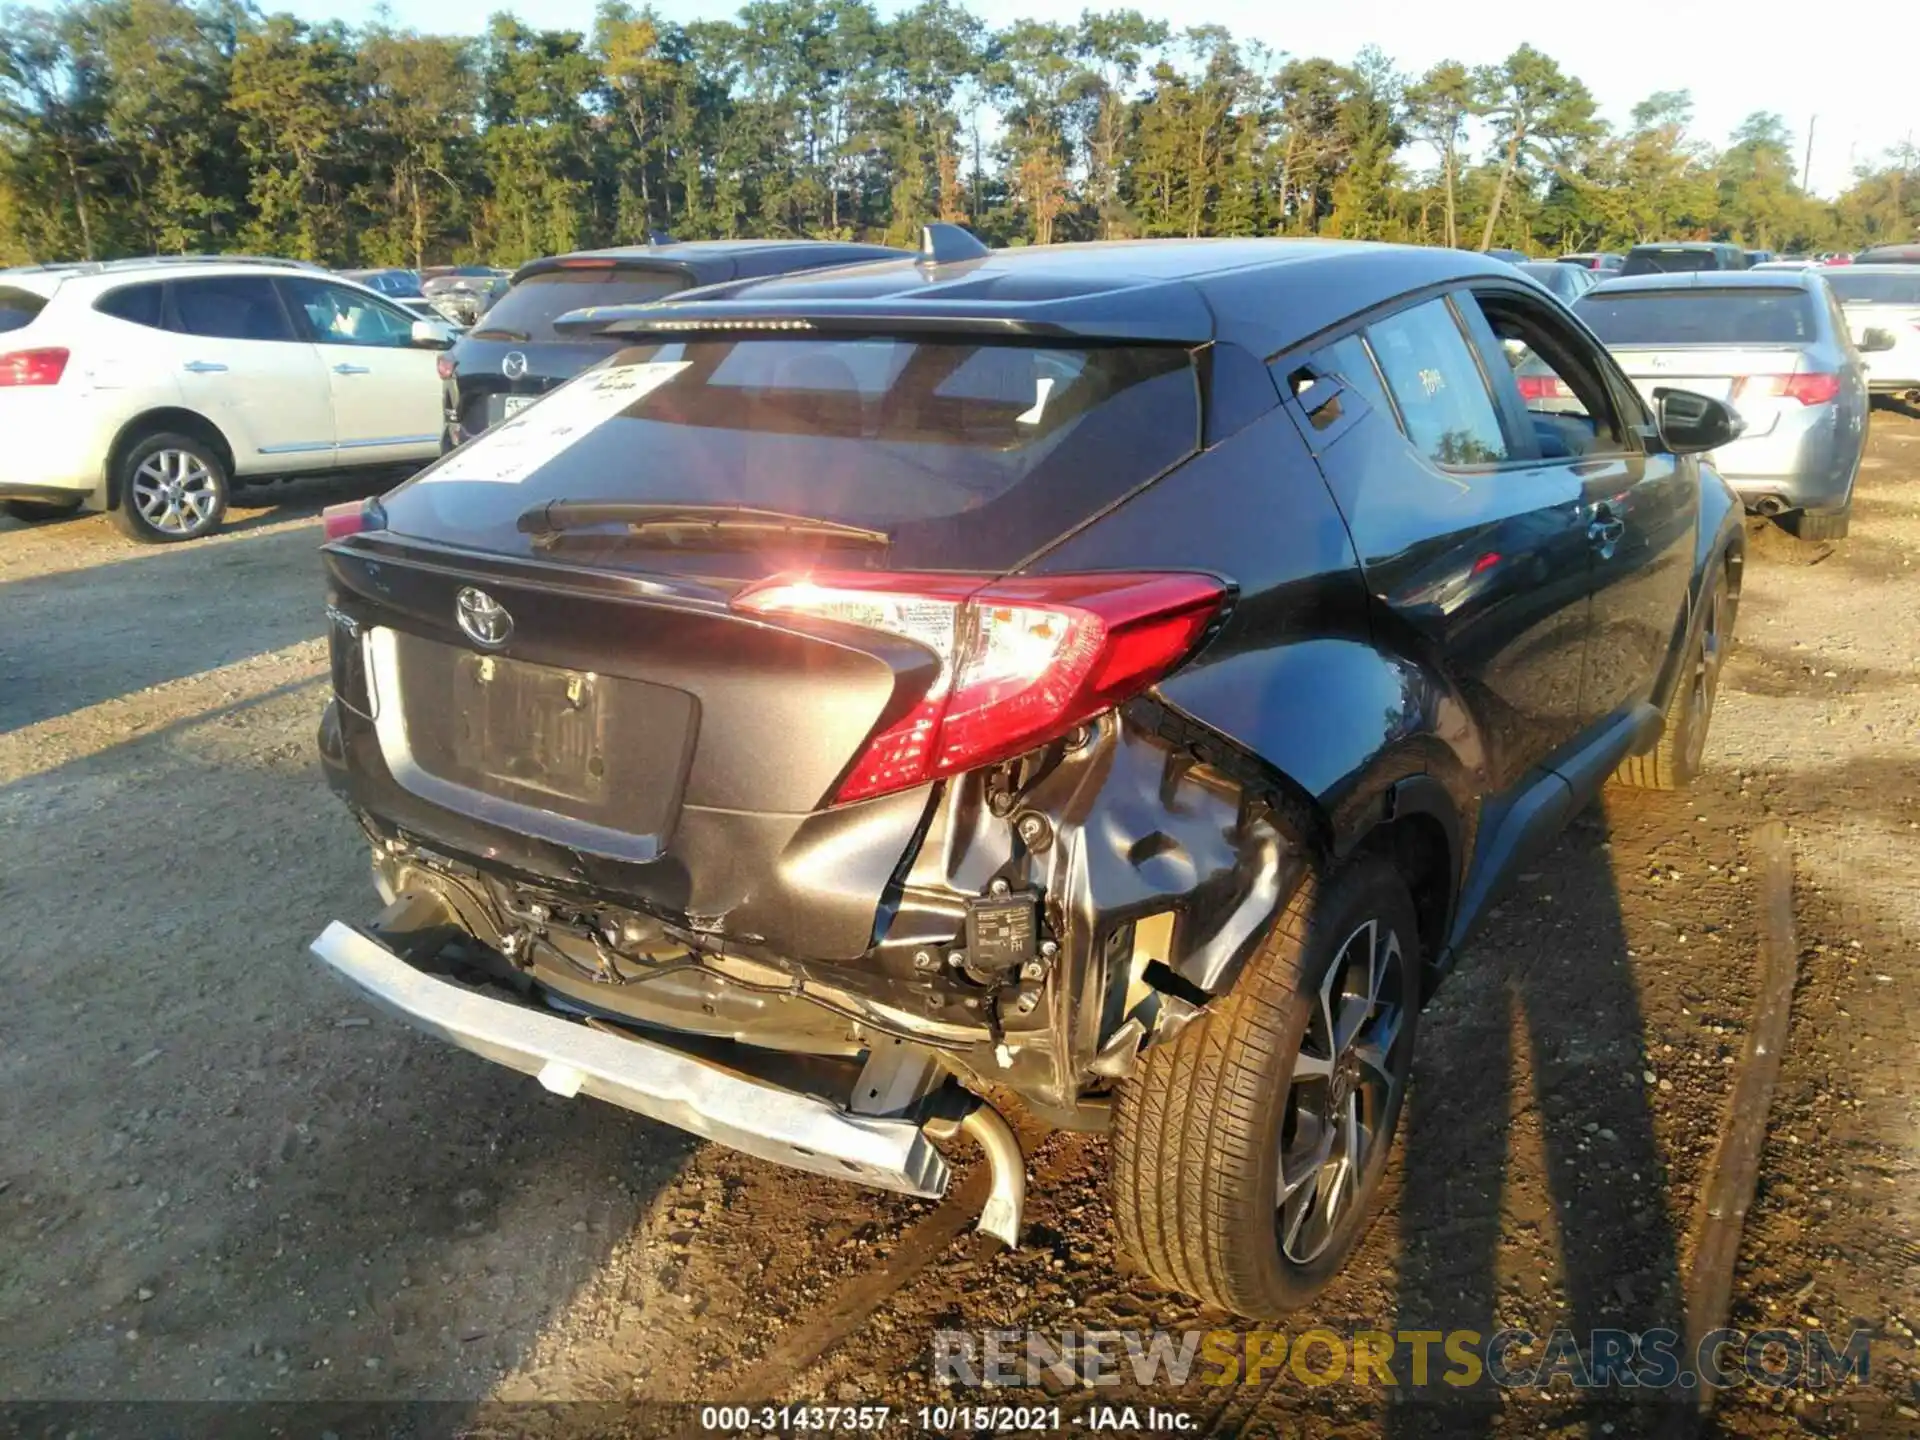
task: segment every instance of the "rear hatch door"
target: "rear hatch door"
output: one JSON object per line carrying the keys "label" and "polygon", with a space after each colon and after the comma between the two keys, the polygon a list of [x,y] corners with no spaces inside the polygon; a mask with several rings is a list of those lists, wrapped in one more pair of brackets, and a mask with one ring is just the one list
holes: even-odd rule
{"label": "rear hatch door", "polygon": [[[1074,348],[865,336],[858,339],[712,339],[635,347],[450,455],[384,498],[385,528],[328,547],[333,601],[359,631],[361,678],[335,676],[345,705],[373,721],[392,777],[416,796],[468,817],[601,855],[640,862],[668,855],[684,808],[795,815],[819,809],[868,736],[913,708],[942,673],[933,649],[863,624],[781,624],[730,605],[742,587],[792,571],[908,575],[933,589],[999,575],[1192,453],[1199,444],[1198,375],[1187,349],[1146,346]],[[914,613],[890,618],[912,632]]]}

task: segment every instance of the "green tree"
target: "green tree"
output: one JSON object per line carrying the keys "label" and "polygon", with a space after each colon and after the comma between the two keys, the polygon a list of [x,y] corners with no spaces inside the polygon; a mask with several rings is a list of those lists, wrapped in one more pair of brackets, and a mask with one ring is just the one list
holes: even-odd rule
{"label": "green tree", "polygon": [[1460,148],[1471,120],[1484,112],[1480,93],[1469,70],[1458,61],[1446,60],[1433,65],[1405,94],[1409,130],[1413,136],[1431,146],[1438,157],[1444,200],[1443,244],[1457,247],[1456,198]]}
{"label": "green tree", "polygon": [[343,156],[342,138],[351,132],[349,103],[354,91],[354,58],[348,33],[337,24],[312,27],[283,13],[240,32],[233,60],[229,105],[239,119],[239,141],[248,161],[248,199],[253,212],[240,237],[247,248],[304,259],[332,259],[346,253],[347,239],[342,222],[343,187],[338,162]]}
{"label": "green tree", "polygon": [[1391,239],[1393,190],[1398,176],[1395,157],[1408,138],[1401,120],[1406,85],[1384,52],[1373,46],[1363,50],[1348,74],[1347,93],[1340,110],[1340,125],[1345,137],[1346,160],[1333,189],[1333,227],[1336,234],[1354,238]]}
{"label": "green tree", "polygon": [[464,41],[375,26],[362,35],[358,50],[360,134],[375,163],[367,185],[370,216],[355,251],[362,262],[422,267],[430,254],[445,254],[464,218],[475,177],[472,152],[479,85],[471,47]]}
{"label": "green tree", "polygon": [[1594,101],[1584,84],[1563,72],[1556,61],[1524,43],[1500,64],[1479,69],[1475,76],[1500,155],[1498,176],[1483,230],[1480,249],[1492,248],[1502,209],[1524,165],[1533,162],[1556,163],[1568,144],[1597,134]]}
{"label": "green tree", "polygon": [[532,257],[575,249],[590,232],[590,134],[586,101],[598,79],[598,70],[579,31],[531,30],[511,15],[497,13],[489,23],[482,64],[484,129],[481,145],[489,193],[481,214],[480,243],[497,261],[516,264]]}
{"label": "green tree", "polygon": [[1122,153],[1128,137],[1132,106],[1128,93],[1149,53],[1166,45],[1171,34],[1166,23],[1148,19],[1135,9],[1082,13],[1073,50],[1083,66],[1077,101],[1093,111],[1079,122],[1085,141],[1089,200],[1096,206],[1102,238],[1112,238],[1122,220],[1118,205]]}

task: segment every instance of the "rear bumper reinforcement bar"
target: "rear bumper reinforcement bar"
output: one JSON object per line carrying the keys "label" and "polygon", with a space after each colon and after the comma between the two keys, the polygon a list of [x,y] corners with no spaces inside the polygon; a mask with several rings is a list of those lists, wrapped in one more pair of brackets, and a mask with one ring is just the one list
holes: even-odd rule
{"label": "rear bumper reinforcement bar", "polygon": [[[586,1094],[768,1161],[846,1181],[926,1198],[944,1196],[950,1177],[949,1164],[922,1128],[911,1121],[853,1115],[821,1099],[760,1082],[643,1038],[614,1035],[424,973],[381,943],[337,920],[312,942],[311,952],[365,997],[420,1029],[489,1060],[535,1076],[547,1090],[565,1096]],[[1014,1244],[1020,1196],[1012,1191],[996,1128],[983,1119],[969,1130],[989,1152],[1001,1205],[990,1204],[980,1227]],[[1014,1160],[1018,1186],[1024,1190],[1024,1169]]]}

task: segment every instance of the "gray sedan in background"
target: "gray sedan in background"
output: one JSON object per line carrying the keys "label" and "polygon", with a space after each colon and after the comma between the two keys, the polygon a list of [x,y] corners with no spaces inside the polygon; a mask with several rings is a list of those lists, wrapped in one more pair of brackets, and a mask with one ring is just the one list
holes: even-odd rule
{"label": "gray sedan in background", "polygon": [[1854,480],[1866,442],[1869,412],[1867,376],[1862,353],[1890,350],[1893,337],[1877,327],[1864,331],[1858,347],[1827,281],[1816,271],[1706,271],[1647,275],[1604,282],[1576,301],[1575,312],[1597,334],[1650,403],[1663,388],[1693,392],[1731,403],[1744,423],[1740,437],[1707,457],[1752,512],[1776,518],[1802,539],[1834,539],[1847,533]]}

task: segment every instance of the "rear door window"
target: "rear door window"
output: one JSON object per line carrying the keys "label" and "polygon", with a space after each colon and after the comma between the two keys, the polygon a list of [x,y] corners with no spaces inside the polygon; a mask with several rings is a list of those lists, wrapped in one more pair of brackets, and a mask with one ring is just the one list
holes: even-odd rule
{"label": "rear door window", "polygon": [[474,331],[475,337],[538,342],[564,339],[554,327],[554,320],[569,312],[588,307],[645,304],[687,288],[688,278],[676,272],[581,268],[536,273],[510,288],[487,313],[483,324]]}
{"label": "rear door window", "polygon": [[161,328],[163,324],[163,286],[158,282],[126,286],[107,292],[94,304],[97,311],[128,322],[152,328]]}
{"label": "rear door window", "polygon": [[0,285],[0,333],[22,329],[37,317],[47,302],[45,296],[23,288]]}
{"label": "rear door window", "polygon": [[211,338],[259,341],[292,341],[297,339],[271,279],[263,276],[217,276],[170,281],[167,287],[168,328],[187,334]]}
{"label": "rear door window", "polygon": [[1577,306],[1579,315],[1609,347],[1685,345],[1765,345],[1805,343],[1817,337],[1817,325],[1808,294],[1801,289],[1732,288],[1600,293],[1583,296]]}
{"label": "rear door window", "polygon": [[894,536],[889,565],[945,570],[1007,568],[1195,452],[1201,425],[1197,373],[1187,349],[1149,346],[1066,347],[871,336],[858,339],[727,339],[630,348],[475,440],[388,497],[389,525],[398,532],[491,548],[519,548],[518,516],[553,500],[675,502],[756,507],[885,530]]}
{"label": "rear door window", "polygon": [[1496,406],[1474,352],[1446,300],[1434,299],[1368,326],[1366,336],[1400,412],[1408,438],[1435,464],[1451,468],[1499,463],[1509,458],[1509,449]]}

